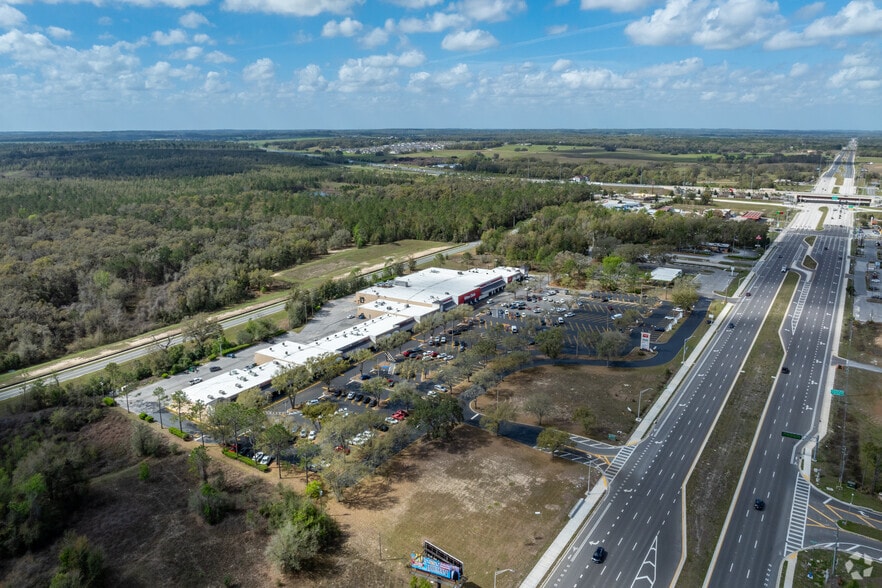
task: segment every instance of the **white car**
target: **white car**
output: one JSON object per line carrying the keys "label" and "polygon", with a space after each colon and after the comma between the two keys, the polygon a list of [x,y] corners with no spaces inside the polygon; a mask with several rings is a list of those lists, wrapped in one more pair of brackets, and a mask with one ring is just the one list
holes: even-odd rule
{"label": "white car", "polygon": [[439,384],[435,384],[437,385],[434,385],[434,390],[438,392],[447,392],[447,388],[444,386]]}
{"label": "white car", "polygon": [[398,424],[398,420],[390,416],[391,417],[386,417],[384,420],[387,424],[392,425]]}
{"label": "white car", "polygon": [[573,312],[568,312],[564,314],[564,317],[570,318],[575,316],[575,313]]}
{"label": "white car", "polygon": [[309,441],[315,440],[317,436],[317,432],[313,430],[309,432],[307,437]]}

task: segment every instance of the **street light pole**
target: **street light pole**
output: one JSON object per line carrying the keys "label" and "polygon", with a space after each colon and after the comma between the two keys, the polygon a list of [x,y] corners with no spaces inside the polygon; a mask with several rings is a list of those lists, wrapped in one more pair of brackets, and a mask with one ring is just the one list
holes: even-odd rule
{"label": "street light pole", "polygon": [[647,391],[652,390],[652,387],[639,391],[638,409],[637,418],[637,422],[641,422],[642,395],[643,393]]}
{"label": "street light pole", "polygon": [[685,364],[685,358],[687,343],[690,339],[694,337],[694,335],[691,335],[684,340],[683,349],[683,357],[680,365]]}
{"label": "street light pole", "polygon": [[515,570],[511,569],[506,569],[502,570],[498,570],[494,572],[494,588],[496,588],[496,582],[497,576],[503,573],[508,572],[515,572]]}

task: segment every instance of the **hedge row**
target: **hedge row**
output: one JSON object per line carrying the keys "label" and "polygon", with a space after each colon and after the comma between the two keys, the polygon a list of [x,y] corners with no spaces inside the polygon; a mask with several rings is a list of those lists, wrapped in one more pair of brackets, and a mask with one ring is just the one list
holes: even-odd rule
{"label": "hedge row", "polygon": [[168,430],[174,435],[186,441],[192,441],[192,436],[188,433],[174,427],[168,427]]}
{"label": "hedge row", "polygon": [[259,464],[255,462],[251,459],[241,455],[239,455],[234,452],[227,449],[222,449],[222,454],[230,458],[235,459],[250,466],[254,467],[262,472],[269,472],[271,467]]}

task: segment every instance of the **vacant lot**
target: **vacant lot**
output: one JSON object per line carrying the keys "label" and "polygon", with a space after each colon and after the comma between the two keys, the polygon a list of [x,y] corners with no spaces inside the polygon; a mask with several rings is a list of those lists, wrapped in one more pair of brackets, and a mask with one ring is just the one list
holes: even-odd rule
{"label": "vacant lot", "polygon": [[447,244],[433,241],[403,240],[387,244],[349,249],[332,253],[315,260],[278,273],[276,277],[296,284],[302,288],[311,288],[328,279],[346,276],[353,271],[360,273],[369,269],[382,269],[385,260],[390,260],[394,263],[405,262],[409,259],[447,248]]}
{"label": "vacant lot", "polygon": [[[529,424],[540,424],[536,415],[529,412],[525,408],[529,399],[536,395],[544,395],[549,399],[550,413],[542,417],[541,426],[552,426],[580,435],[585,435],[587,431],[571,417],[578,407],[587,407],[594,416],[594,422],[587,432],[589,437],[602,440],[612,433],[620,437],[629,433],[635,425],[638,399],[641,391],[645,390],[642,396],[644,414],[668,379],[665,366],[639,369],[621,369],[592,366],[567,365],[563,366],[544,366],[525,370],[509,376],[498,387],[500,401],[510,400],[519,410],[517,421]],[[495,388],[491,393],[478,399],[478,410],[495,402]]]}
{"label": "vacant lot", "polygon": [[[125,413],[113,410],[102,420],[83,429],[78,441],[95,450],[95,471],[87,505],[77,511],[70,527],[104,551],[109,586],[154,586],[158,585],[329,588],[341,586],[378,587],[405,586],[410,577],[405,564],[411,552],[420,550],[424,539],[431,541],[461,558],[474,586],[491,586],[495,567],[518,570],[499,577],[498,587],[517,586],[563,525],[572,506],[587,489],[588,469],[468,426],[458,428],[448,443],[418,441],[389,462],[382,473],[351,490],[343,504],[324,498],[324,505],[344,530],[344,543],[314,569],[295,576],[282,576],[263,557],[268,536],[255,509],[274,494],[278,471],[266,475],[223,457],[212,447],[213,469],[222,470],[226,488],[236,500],[236,510],[217,526],[207,526],[187,509],[188,497],[196,482],[187,470],[185,453],[148,461],[150,476],[145,482],[139,479],[139,462],[128,451],[131,420]],[[47,586],[57,562],[57,544],[12,561],[0,562],[0,586]],[[306,478],[300,474],[285,477],[281,483],[302,491]],[[180,442],[186,452],[197,444]]]}
{"label": "vacant lot", "polygon": [[[498,576],[499,588],[518,586],[563,525],[571,508],[587,489],[587,468],[520,445],[469,426],[461,426],[449,443],[416,443],[397,457],[385,471],[387,477],[378,477],[357,489],[345,511],[331,510],[351,535],[346,549],[365,566],[373,564],[388,574],[387,583],[374,585],[401,586],[407,583],[406,556],[422,547],[422,540],[429,540],[464,561],[466,575],[474,586],[493,586],[493,570],[511,568],[517,571]],[[321,586],[338,586],[343,584],[331,582]]]}

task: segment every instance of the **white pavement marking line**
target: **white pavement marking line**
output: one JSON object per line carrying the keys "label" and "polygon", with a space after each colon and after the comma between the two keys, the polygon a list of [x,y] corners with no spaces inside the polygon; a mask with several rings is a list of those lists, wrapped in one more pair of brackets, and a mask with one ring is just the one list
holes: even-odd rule
{"label": "white pavement marking line", "polygon": [[609,466],[606,471],[606,475],[609,481],[611,482],[615,476],[620,470],[634,451],[635,447],[633,446],[623,446],[620,450]]}
{"label": "white pavement marking line", "polygon": [[658,535],[656,535],[650,548],[641,566],[637,576],[630,586],[634,588],[639,581],[641,586],[647,585],[650,587],[654,586],[656,579],[658,544]]}
{"label": "white pavement marking line", "polygon": [[804,542],[805,529],[811,486],[800,473],[796,473],[796,483],[787,534],[785,549],[785,555],[802,549]]}

